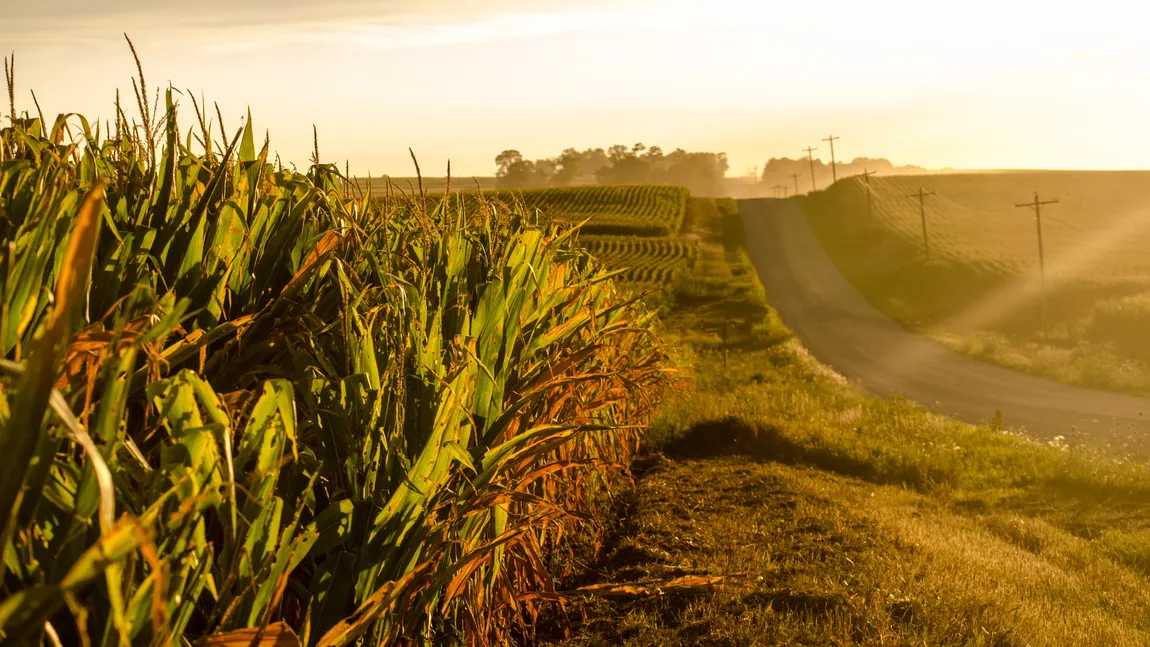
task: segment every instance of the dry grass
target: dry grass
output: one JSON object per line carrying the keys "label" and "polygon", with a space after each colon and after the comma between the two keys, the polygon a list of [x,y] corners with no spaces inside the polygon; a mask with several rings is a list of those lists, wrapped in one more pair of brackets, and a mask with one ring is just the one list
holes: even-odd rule
{"label": "dry grass", "polygon": [[806,468],[731,456],[700,460],[664,460],[640,481],[630,518],[613,549],[595,568],[598,578],[614,581],[673,577],[685,574],[734,576],[711,594],[608,601],[588,599],[573,617],[588,616],[569,639],[555,641],[565,645],[944,645],[1055,646],[1071,644],[1143,645],[1150,637],[1150,584],[1142,573],[1107,555],[1099,546],[1042,520],[1012,513],[980,514],[947,504],[947,500]]}

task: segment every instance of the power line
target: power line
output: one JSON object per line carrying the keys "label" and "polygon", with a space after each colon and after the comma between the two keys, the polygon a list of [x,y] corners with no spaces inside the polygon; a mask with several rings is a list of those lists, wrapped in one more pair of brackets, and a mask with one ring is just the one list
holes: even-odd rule
{"label": "power line", "polygon": [[922,187],[917,194],[910,194],[906,197],[917,198],[920,204],[920,215],[922,222],[922,227],[926,260],[930,261],[930,250],[925,217],[925,197],[936,195],[933,191],[927,193]]}
{"label": "power line", "polygon": [[813,158],[812,154],[814,150],[817,150],[817,147],[812,147],[808,146],[805,150],[807,153],[810,166],[811,177],[812,187],[812,191],[816,191],[817,189],[814,171]]}
{"label": "power line", "polygon": [[869,179],[871,176],[877,173],[864,168],[864,172],[860,174],[864,179],[866,185],[867,203],[867,208],[868,220],[873,220],[872,203],[872,196]]}
{"label": "power line", "polygon": [[1045,201],[1040,200],[1039,195],[1035,191],[1033,203],[1016,203],[1015,208],[1032,208],[1035,213],[1037,228],[1037,235],[1040,265],[1040,282],[1042,297],[1042,309],[1041,313],[1044,342],[1049,343],[1048,330],[1047,307],[1047,298],[1044,275],[1044,254],[1041,221],[1041,206],[1059,203],[1058,198]]}
{"label": "power line", "polygon": [[832,135],[822,140],[830,143],[830,150],[832,170],[832,184],[837,181],[836,165],[834,151],[834,141],[835,141],[841,138]]}

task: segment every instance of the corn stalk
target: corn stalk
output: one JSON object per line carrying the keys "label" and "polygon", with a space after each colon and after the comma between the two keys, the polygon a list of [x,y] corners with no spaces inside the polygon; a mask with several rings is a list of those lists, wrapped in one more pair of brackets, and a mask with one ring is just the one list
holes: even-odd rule
{"label": "corn stalk", "polygon": [[198,114],[201,135],[179,136],[176,101],[168,90],[159,132],[140,136],[127,126],[105,134],[80,116],[62,116],[51,125],[14,116],[0,132],[0,518],[0,641],[34,641],[50,634],[65,644],[285,644],[498,643],[529,621],[553,591],[545,557],[591,518],[595,502],[625,474],[664,378],[663,351],[650,329],[650,314],[618,293],[603,271],[570,243],[570,231],[538,226],[500,203],[466,211],[461,201],[345,196],[346,179],[335,165],[316,163],[303,175],[269,164],[269,143],[256,147],[251,119],[213,148],[210,123]]}

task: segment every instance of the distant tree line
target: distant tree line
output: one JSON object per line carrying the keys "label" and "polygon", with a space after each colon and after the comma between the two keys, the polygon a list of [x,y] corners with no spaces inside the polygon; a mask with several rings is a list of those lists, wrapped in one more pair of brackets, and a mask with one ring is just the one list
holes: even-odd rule
{"label": "distant tree line", "polygon": [[[769,159],[764,166],[759,179],[760,184],[770,187],[777,186],[786,186],[793,192],[795,187],[794,174],[799,174],[798,187],[800,194],[811,190],[811,165],[806,157],[794,158],[783,157]],[[837,178],[842,179],[868,170],[881,175],[894,175],[923,174],[935,172],[918,166],[910,165],[897,166],[888,160],[881,158],[857,157],[850,161],[837,163]],[[832,171],[830,163],[814,158],[814,177],[818,189],[825,189],[832,181]]]}
{"label": "distant tree line", "polygon": [[515,189],[552,186],[635,184],[665,184],[685,186],[697,196],[718,196],[724,194],[724,177],[729,167],[726,153],[690,152],[679,148],[667,154],[658,146],[649,147],[639,143],[632,146],[614,145],[607,149],[597,148],[580,151],[569,147],[556,157],[537,160],[526,160],[518,150],[505,150],[495,158],[498,188]]}

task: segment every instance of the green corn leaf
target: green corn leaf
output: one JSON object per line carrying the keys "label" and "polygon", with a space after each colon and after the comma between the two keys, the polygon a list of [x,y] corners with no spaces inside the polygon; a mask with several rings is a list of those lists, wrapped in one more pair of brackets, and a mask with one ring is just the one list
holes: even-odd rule
{"label": "green corn leaf", "polygon": [[36,587],[17,593],[0,602],[0,636],[6,640],[20,641],[26,639],[41,628],[45,619],[64,606],[64,595],[79,591],[101,576],[105,568],[137,549],[146,534],[134,519],[124,516],[111,531],[102,535],[96,543],[84,552],[58,584]]}
{"label": "green corn leaf", "polygon": [[88,194],[80,211],[67,251],[68,264],[59,277],[53,315],[30,355],[8,423],[0,432],[0,452],[7,457],[7,468],[0,471],[0,522],[3,528],[0,537],[9,537],[13,511],[25,475],[32,460],[42,435],[40,431],[55,377],[55,368],[73,326],[72,321],[84,303],[82,299],[97,243],[100,219],[99,211],[105,188],[102,183],[96,185]]}

